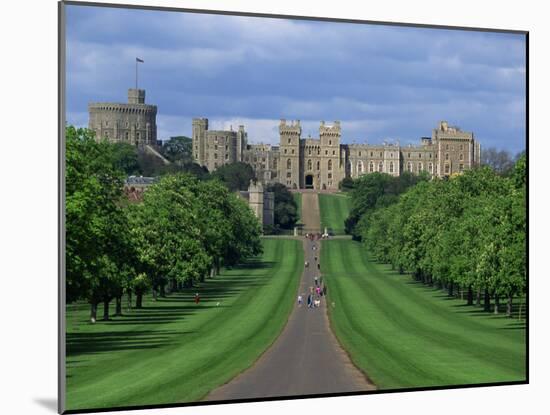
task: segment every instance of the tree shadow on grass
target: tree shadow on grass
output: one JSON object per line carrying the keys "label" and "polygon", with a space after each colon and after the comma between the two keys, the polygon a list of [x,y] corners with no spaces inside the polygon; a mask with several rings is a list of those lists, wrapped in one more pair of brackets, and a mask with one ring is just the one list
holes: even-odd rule
{"label": "tree shadow on grass", "polygon": [[[122,316],[113,316],[109,321],[99,321],[92,327],[83,319],[82,324],[82,330],[75,326],[66,333],[67,357],[133,350],[156,349],[175,343],[174,340],[181,341],[181,335],[193,333],[163,329],[145,328],[149,326],[156,326],[177,321],[190,317],[194,314],[206,309],[226,307],[218,303],[228,298],[235,297],[251,288],[264,285],[269,279],[269,273],[256,274],[248,276],[244,271],[251,269],[265,269],[273,267],[274,262],[251,261],[231,268],[231,274],[207,280],[198,286],[179,292],[173,292],[164,297],[159,297],[156,301],[146,300],[142,308],[124,312]],[[140,330],[123,330],[125,325],[142,326]],[[194,295],[196,291],[202,296],[199,304],[194,304]],[[67,363],[67,368],[77,365],[77,360]],[[73,313],[80,309],[84,312],[85,308],[73,307]],[[238,276],[240,268],[245,275]]]}
{"label": "tree shadow on grass", "polygon": [[[173,343],[171,341],[176,335],[179,337],[186,334],[190,334],[193,332],[183,332],[171,330],[147,330],[131,331],[109,331],[78,333],[67,333],[66,343],[67,347],[67,357],[102,353],[127,350],[152,349],[162,347]],[[68,367],[76,364],[80,361],[76,360],[67,362]]]}

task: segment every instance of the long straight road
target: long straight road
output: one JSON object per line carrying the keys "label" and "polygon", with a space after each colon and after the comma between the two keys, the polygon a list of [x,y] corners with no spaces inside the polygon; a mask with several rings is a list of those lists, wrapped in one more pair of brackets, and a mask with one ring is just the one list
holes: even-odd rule
{"label": "long straight road", "polygon": [[[253,366],[226,384],[210,393],[205,399],[210,401],[285,396],[308,395],[363,391],[376,389],[353,364],[338,343],[330,329],[326,305],[323,296],[319,308],[308,308],[306,302],[308,293],[315,287],[314,278],[320,276],[315,258],[319,259],[321,245],[319,241],[312,241],[304,239],[304,258],[310,265],[304,268],[299,289],[305,302],[301,307],[296,303],[288,322],[281,334],[271,347],[265,352]],[[306,229],[319,229],[319,215],[318,194],[306,191],[302,196],[302,219]]]}

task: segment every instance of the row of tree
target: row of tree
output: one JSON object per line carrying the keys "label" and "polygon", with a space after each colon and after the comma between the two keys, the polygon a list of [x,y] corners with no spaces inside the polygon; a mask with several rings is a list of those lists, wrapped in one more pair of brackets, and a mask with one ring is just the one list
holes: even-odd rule
{"label": "row of tree", "polygon": [[143,194],[143,202],[131,204],[124,196],[123,189],[126,172],[118,165],[120,147],[104,141],[96,142],[90,130],[68,127],[66,133],[66,272],[67,302],[84,299],[91,303],[91,319],[95,322],[98,304],[104,304],[104,319],[109,319],[109,302],[116,299],[116,314],[122,314],[122,298],[125,292],[130,303],[135,294],[137,308],[141,307],[143,293],[152,288],[153,297],[165,295],[166,289],[175,290],[190,286],[218,273],[221,266],[231,266],[251,256],[261,253],[261,225],[245,202],[218,180],[203,181],[192,175],[179,173],[163,176]]}
{"label": "row of tree", "polygon": [[492,297],[494,301],[494,312],[498,313],[501,299],[507,299],[507,314],[511,316],[513,298],[524,293],[526,285],[526,159],[524,155],[516,162],[512,173],[505,178],[488,167],[471,170],[448,179],[437,179],[421,182],[410,188],[394,202],[365,211],[357,224],[355,231],[360,234],[367,249],[378,261],[389,263],[401,273],[410,273],[416,280],[448,290],[448,295],[466,294],[467,305],[480,304],[483,297],[484,310],[490,311]]}

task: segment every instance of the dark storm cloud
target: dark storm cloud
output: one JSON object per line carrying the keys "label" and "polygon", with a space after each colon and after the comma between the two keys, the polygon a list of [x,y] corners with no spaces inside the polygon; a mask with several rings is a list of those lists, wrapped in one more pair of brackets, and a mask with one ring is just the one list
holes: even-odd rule
{"label": "dark storm cloud", "polygon": [[303,119],[305,133],[315,135],[319,120],[342,120],[344,141],[363,140],[378,142],[388,138],[415,143],[421,135],[429,135],[438,121],[444,119],[476,134],[484,146],[497,146],[515,152],[524,148],[525,126],[525,39],[518,35],[242,17],[68,6],[67,72],[68,112],[77,123],[84,119],[88,101],[123,101],[127,90],[134,85],[134,60],[137,55],[146,61],[140,67],[140,87],[147,89],[147,101],[159,106],[159,139],[178,134],[190,134],[191,116],[205,116],[222,127],[245,121],[251,141],[277,142],[277,119]]}

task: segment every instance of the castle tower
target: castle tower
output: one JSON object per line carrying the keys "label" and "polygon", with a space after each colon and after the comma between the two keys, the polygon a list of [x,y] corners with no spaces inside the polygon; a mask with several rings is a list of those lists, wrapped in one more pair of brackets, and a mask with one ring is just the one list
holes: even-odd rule
{"label": "castle tower", "polygon": [[193,157],[198,164],[202,166],[206,165],[206,132],[208,129],[208,118],[193,118],[192,125],[192,135]]}
{"label": "castle tower", "polygon": [[239,128],[237,133],[236,154],[236,161],[238,162],[242,162],[243,160],[243,151],[246,147],[247,143],[247,133],[245,132],[244,125],[239,125]]}
{"label": "castle tower", "polygon": [[278,173],[280,183],[284,184],[288,187],[294,189],[303,187],[300,178],[300,146],[301,128],[299,120],[293,121],[289,124],[284,119],[280,121],[279,129],[280,137],[280,159]]}
{"label": "castle tower", "polygon": [[109,102],[88,104],[89,120],[89,128],[94,131],[98,140],[105,139],[111,142],[125,142],[141,146],[141,145],[157,146],[157,131],[156,124],[157,106],[145,104],[145,90],[139,89],[128,89],[128,103],[119,103]]}
{"label": "castle tower", "polygon": [[264,210],[264,192],[262,184],[259,182],[255,183],[251,180],[248,190],[249,194],[249,205],[260,222],[263,226],[264,220],[264,216],[263,218]]}
{"label": "castle tower", "polygon": [[344,177],[345,169],[344,164],[341,160],[341,148],[340,144],[341,138],[341,128],[340,121],[334,121],[332,126],[326,125],[324,121],[321,121],[319,132],[321,151],[321,189],[337,189],[339,183]]}

